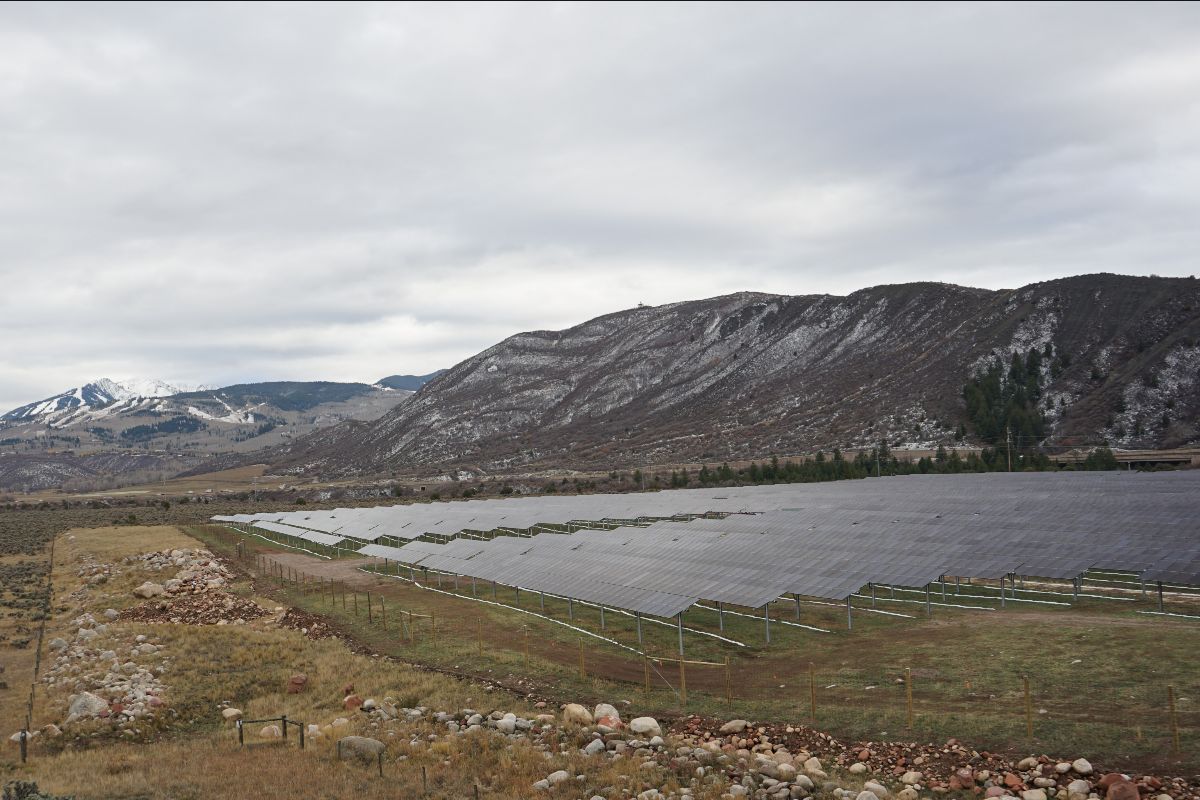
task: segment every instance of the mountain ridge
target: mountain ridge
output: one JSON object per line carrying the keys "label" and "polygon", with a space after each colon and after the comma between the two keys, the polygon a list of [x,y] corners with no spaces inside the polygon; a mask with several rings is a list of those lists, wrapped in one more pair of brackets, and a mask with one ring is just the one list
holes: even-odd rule
{"label": "mountain ridge", "polygon": [[273,452],[276,469],[336,475],[402,470],[472,470],[485,473],[517,468],[627,466],[652,462],[736,459],[888,442],[914,447],[954,441],[961,425],[970,429],[962,394],[966,383],[995,362],[1036,349],[1052,353],[1039,368],[1046,393],[1038,400],[1053,442],[1105,440],[1119,446],[1166,446],[1196,440],[1200,365],[1200,281],[1096,273],[998,291],[931,282],[872,286],[846,295],[782,295],[748,292],[613,312],[560,331],[530,331],[510,337],[451,368],[406,403],[373,422],[348,424],[316,432]]}

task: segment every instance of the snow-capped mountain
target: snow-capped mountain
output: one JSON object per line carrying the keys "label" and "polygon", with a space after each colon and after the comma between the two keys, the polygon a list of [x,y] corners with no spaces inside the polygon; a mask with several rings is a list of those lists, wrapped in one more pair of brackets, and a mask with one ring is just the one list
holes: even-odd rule
{"label": "snow-capped mountain", "polygon": [[54,396],[22,406],[0,416],[0,421],[13,422],[31,422],[38,421],[53,426],[74,420],[84,415],[114,406],[148,398],[164,397],[194,390],[190,387],[175,385],[156,379],[134,378],[117,381],[107,378],[98,378],[81,386],[72,388]]}

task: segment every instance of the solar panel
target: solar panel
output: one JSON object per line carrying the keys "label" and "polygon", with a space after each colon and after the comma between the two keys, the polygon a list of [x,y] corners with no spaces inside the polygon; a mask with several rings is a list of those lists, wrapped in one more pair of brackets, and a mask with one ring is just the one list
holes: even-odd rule
{"label": "solar panel", "polygon": [[253,524],[270,531],[325,544],[327,536],[359,548],[361,554],[657,615],[677,613],[699,599],[757,608],[786,593],[840,600],[870,584],[922,587],[944,575],[995,579],[1015,573],[1070,580],[1093,568],[1134,570],[1147,580],[1200,585],[1200,542],[1196,522],[1200,508],[1200,473],[1021,473],[908,476],[829,483],[677,490],[634,494],[511,498],[214,517],[214,521]]}

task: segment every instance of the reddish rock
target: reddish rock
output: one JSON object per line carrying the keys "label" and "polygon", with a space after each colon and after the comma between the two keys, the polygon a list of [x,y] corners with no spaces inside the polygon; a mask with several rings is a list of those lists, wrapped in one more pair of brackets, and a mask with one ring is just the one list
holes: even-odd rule
{"label": "reddish rock", "polygon": [[1017,789],[1024,787],[1024,782],[1019,776],[1011,772],[1009,772],[1004,774],[1004,784],[1010,788]]}
{"label": "reddish rock", "polygon": [[[348,696],[355,693],[355,688],[353,683],[348,683],[342,687],[342,692],[343,696]],[[540,707],[544,707],[544,705]]]}
{"label": "reddish rock", "polygon": [[985,796],[989,798],[998,797],[1007,794],[1007,791],[1003,788],[999,786],[994,786],[986,788]]}
{"label": "reddish rock", "polygon": [[119,702],[113,702],[110,707],[111,713],[117,715],[123,713],[124,709],[124,705]]}
{"label": "reddish rock", "polygon": [[858,754],[858,760],[862,762],[866,762],[870,758],[872,754],[870,750],[865,748],[860,750]]}
{"label": "reddish rock", "polygon": [[344,698],[343,703],[345,710],[350,711],[354,711],[360,708],[364,702],[362,698],[355,694],[352,694]]}
{"label": "reddish rock", "polygon": [[604,716],[597,719],[595,721],[597,725],[603,725],[613,729],[614,730],[618,730],[623,727],[623,723],[619,718],[615,717]]}
{"label": "reddish rock", "polygon": [[298,694],[305,690],[308,680],[307,676],[301,673],[293,675],[289,680],[287,690],[287,694]]}
{"label": "reddish rock", "polygon": [[1105,796],[1107,800],[1140,800],[1140,796],[1137,787],[1130,781],[1123,779],[1112,782],[1109,786]]}
{"label": "reddish rock", "polygon": [[1105,774],[1096,784],[1099,789],[1106,789],[1114,783],[1127,780],[1122,774],[1113,772]]}

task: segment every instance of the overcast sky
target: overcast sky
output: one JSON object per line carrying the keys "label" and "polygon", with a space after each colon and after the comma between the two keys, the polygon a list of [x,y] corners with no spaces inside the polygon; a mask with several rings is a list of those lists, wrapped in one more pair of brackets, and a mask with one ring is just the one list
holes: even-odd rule
{"label": "overcast sky", "polygon": [[785,293],[847,292],[881,283],[934,280],[997,288],[1084,272],[1195,274],[1200,239],[1200,5],[575,5],[31,5],[0,3],[0,411],[99,377],[142,376],[213,384],[272,379],[362,380],[446,367],[520,330],[565,327],[604,312],[749,289]]}

